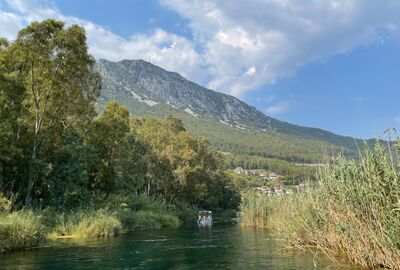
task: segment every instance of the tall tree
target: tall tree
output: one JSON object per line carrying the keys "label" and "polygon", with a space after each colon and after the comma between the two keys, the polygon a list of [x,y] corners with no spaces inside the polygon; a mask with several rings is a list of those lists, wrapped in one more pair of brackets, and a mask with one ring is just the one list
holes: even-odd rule
{"label": "tall tree", "polygon": [[106,106],[102,114],[96,119],[90,140],[90,143],[95,146],[97,152],[100,158],[95,178],[92,184],[93,188],[101,191],[108,192],[115,187],[116,175],[116,161],[118,157],[119,149],[123,142],[128,143],[125,139],[125,137],[129,132],[130,128],[129,123],[129,113],[128,109],[120,105],[114,101],[110,101]]}
{"label": "tall tree", "polygon": [[50,134],[58,134],[71,126],[84,128],[86,122],[93,118],[95,112],[92,104],[100,91],[100,75],[94,71],[94,59],[89,55],[86,43],[86,37],[84,29],[76,25],[66,28],[63,22],[52,20],[46,20],[42,22],[35,22],[20,31],[15,41],[7,49],[7,53],[11,55],[9,72],[16,75],[19,81],[23,83],[27,91],[25,102],[30,111],[32,136],[30,154],[28,181],[26,189],[25,205],[30,206],[32,199],[32,193],[37,177],[36,163],[40,153],[42,145],[45,141],[43,137],[43,129],[48,130]]}
{"label": "tall tree", "polygon": [[7,51],[9,44],[7,40],[0,38],[0,124],[0,192],[4,192],[5,184],[9,184],[10,181],[6,181],[5,171],[7,166],[11,163],[15,156],[21,154],[21,149],[17,146],[17,141],[19,134],[19,119],[23,112],[23,107],[22,102],[25,93],[25,89],[22,84],[17,81],[11,74],[6,74],[6,64],[8,60]]}
{"label": "tall tree", "polygon": [[24,87],[12,78],[0,73],[0,149],[0,192],[2,192],[6,181],[4,172],[6,165],[10,163],[16,155],[21,154],[21,150],[18,146],[17,143],[19,127],[19,118],[23,110],[22,101],[25,91]]}

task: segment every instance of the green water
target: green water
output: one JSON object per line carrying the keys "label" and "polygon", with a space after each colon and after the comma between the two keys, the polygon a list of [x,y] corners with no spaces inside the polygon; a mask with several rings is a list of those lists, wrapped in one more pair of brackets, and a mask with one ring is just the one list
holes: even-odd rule
{"label": "green water", "polygon": [[310,253],[284,250],[278,240],[266,231],[260,230],[241,229],[236,226],[215,226],[210,229],[202,229],[195,227],[170,230],[140,231],[122,235],[116,238],[104,239],[91,238],[83,239],[65,239],[52,242],[46,247],[32,250],[7,253],[0,255],[0,269],[6,269],[204,269],[208,270],[215,269],[313,269],[356,269],[346,265],[338,265],[323,257],[318,259]]}

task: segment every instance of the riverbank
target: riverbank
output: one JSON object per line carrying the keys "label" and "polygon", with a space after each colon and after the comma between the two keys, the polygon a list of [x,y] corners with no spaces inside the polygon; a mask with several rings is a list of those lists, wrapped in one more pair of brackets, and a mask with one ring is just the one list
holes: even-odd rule
{"label": "riverbank", "polygon": [[321,250],[333,259],[338,256],[345,256],[352,262],[367,268],[383,267],[393,269],[400,269],[400,178],[399,163],[384,147],[377,145],[374,149],[365,151],[359,162],[338,158],[331,164],[320,169],[317,177],[318,181],[309,184],[306,192],[285,196],[279,196],[269,197],[253,193],[244,195],[242,199],[242,216],[241,225],[247,227],[259,227],[268,228],[275,231],[291,245],[301,248],[313,247]]}
{"label": "riverbank", "polygon": [[96,203],[91,206],[84,209],[76,209],[72,211],[57,211],[51,208],[40,210],[23,210],[11,212],[11,203],[3,198],[1,200],[2,204],[0,214],[0,251],[4,251],[37,247],[41,246],[46,243],[49,239],[79,237],[109,237],[133,230],[137,230],[167,228],[177,228],[188,219],[195,220],[196,216],[196,209],[192,207],[185,205],[178,206],[174,205],[168,205],[162,202],[144,196],[136,195],[134,196],[111,196],[102,203]]}

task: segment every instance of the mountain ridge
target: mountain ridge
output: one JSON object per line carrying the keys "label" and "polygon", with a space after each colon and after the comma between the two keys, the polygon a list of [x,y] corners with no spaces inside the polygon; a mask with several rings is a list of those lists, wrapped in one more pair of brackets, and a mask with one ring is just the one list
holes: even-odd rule
{"label": "mountain ridge", "polygon": [[[157,66],[142,60],[124,60],[117,62],[112,62],[101,58],[98,64],[99,70],[103,78],[103,83],[109,88],[131,92],[133,97],[146,103],[146,101],[156,105],[154,102],[163,102],[174,107],[191,112],[195,114],[205,116],[234,125],[249,126],[253,126],[261,129],[272,130],[270,123],[271,119],[255,108],[236,98],[201,86],[186,79],[178,73],[167,71]],[[120,74],[124,74],[124,79],[121,78]],[[124,84],[119,83],[115,84],[116,81]]]}
{"label": "mountain ridge", "polygon": [[140,107],[147,111],[146,115],[151,115],[164,106],[168,106],[196,117],[201,116],[210,118],[227,125],[240,129],[254,128],[262,131],[294,136],[307,139],[322,141],[341,147],[345,147],[357,151],[357,144],[362,141],[349,136],[342,136],[319,128],[307,127],[289,123],[270,117],[259,111],[254,107],[232,96],[209,89],[188,80],[176,72],[171,72],[143,60],[125,60],[114,62],[101,58],[97,63],[97,68],[103,78],[103,86],[102,97],[103,101],[114,99]]}

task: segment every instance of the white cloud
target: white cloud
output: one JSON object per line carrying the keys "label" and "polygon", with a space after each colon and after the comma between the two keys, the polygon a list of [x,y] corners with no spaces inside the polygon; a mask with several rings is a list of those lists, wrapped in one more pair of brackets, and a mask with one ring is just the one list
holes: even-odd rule
{"label": "white cloud", "polygon": [[246,75],[251,76],[255,75],[257,71],[255,67],[253,66],[251,67],[247,70]]}
{"label": "white cloud", "polygon": [[23,21],[19,17],[12,13],[6,12],[0,10],[0,26],[1,24],[0,33],[0,37],[4,37],[8,39],[12,39],[15,38],[15,35],[18,30],[23,26]]}
{"label": "white cloud", "polygon": [[394,123],[396,124],[400,124],[400,115],[394,118]]}
{"label": "white cloud", "polygon": [[76,17],[63,15],[57,8],[48,1],[38,0],[9,0],[8,5],[15,11],[12,13],[7,13],[2,11],[0,6],[0,23],[2,26],[0,32],[0,36],[4,36],[10,39],[14,39],[18,31],[25,25],[33,21],[39,21],[48,18],[52,18],[65,21],[69,25],[74,24],[78,24],[84,27],[88,36],[89,51],[97,58],[104,58],[115,61],[126,59],[138,59],[151,60],[151,62],[166,69],[178,72],[184,76],[199,82],[204,82],[207,76],[206,71],[202,68],[203,62],[203,56],[197,53],[192,42],[183,37],[165,31],[161,29],[154,29],[150,34],[136,34],[127,39],[119,36],[104,27]]}
{"label": "white cloud", "polygon": [[269,107],[265,110],[265,113],[269,115],[275,115],[288,112],[291,108],[292,109],[295,103],[292,101],[281,101],[283,102],[279,102]]}
{"label": "white cloud", "polygon": [[104,58],[115,60],[140,58],[148,60],[169,70],[176,71],[194,81],[207,84],[210,88],[229,93],[239,97],[249,91],[291,75],[309,62],[326,60],[334,55],[347,52],[373,42],[382,42],[399,34],[400,20],[400,0],[313,0],[247,0],[225,1],[203,0],[159,0],[164,6],[175,11],[188,20],[192,32],[193,40],[156,28],[149,34],[135,34],[129,38],[124,38],[114,34],[110,30],[86,20],[64,15],[48,0],[8,0],[8,5],[14,12],[7,12],[0,7],[0,35],[13,38],[20,27],[32,21],[53,18],[64,20],[69,24],[76,23],[83,25],[87,31],[90,50],[97,58]]}
{"label": "white cloud", "polygon": [[[398,34],[400,22],[400,0],[384,0],[380,1],[366,0],[322,0],[318,1],[296,0],[238,0],[234,2],[230,1],[194,0],[189,1],[177,0],[160,0],[164,5],[177,12],[190,21],[190,26],[197,41],[204,46],[206,52],[204,56],[212,77],[209,86],[241,96],[245,92],[273,82],[282,77],[290,76],[303,66],[312,61],[322,61],[336,54],[347,52],[355,48],[375,41],[379,42]],[[253,77],[246,76],[251,67],[258,71]]]}

